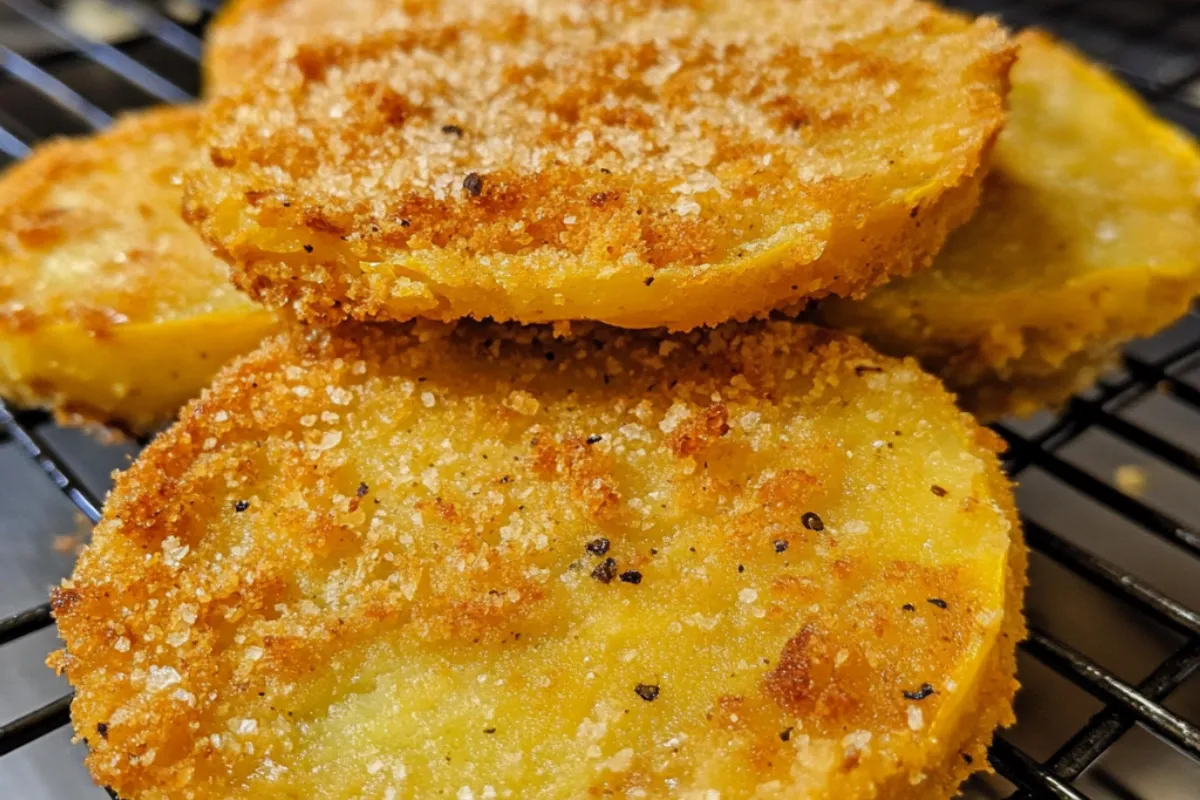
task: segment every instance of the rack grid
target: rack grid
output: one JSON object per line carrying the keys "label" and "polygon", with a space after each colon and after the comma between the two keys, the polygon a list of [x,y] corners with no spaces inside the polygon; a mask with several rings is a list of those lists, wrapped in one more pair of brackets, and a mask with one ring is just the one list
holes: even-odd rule
{"label": "rack grid", "polygon": [[[1135,798],[1142,796],[1108,772],[1096,770],[1085,791],[1079,779],[1136,726],[1150,733],[1200,768],[1200,729],[1194,714],[1173,710],[1169,701],[1200,669],[1200,603],[1178,600],[1120,559],[1110,559],[1079,543],[1088,538],[1025,516],[1026,537],[1033,553],[1098,589],[1102,595],[1163,633],[1153,637],[1170,645],[1137,679],[1123,677],[1044,627],[1038,604],[1040,571],[1035,569],[1030,594],[1030,636],[1023,646],[1022,674],[1032,669],[1030,658],[1098,700],[1094,713],[1064,735],[1047,757],[1037,758],[1006,732],[997,738],[989,761],[1006,781],[976,782],[977,795],[1074,800],[1091,797]],[[50,0],[0,0],[0,17],[40,30],[51,44],[30,55],[0,41],[0,165],[22,158],[37,141],[53,135],[83,133],[105,127],[119,110],[162,102],[186,102],[196,95],[202,31],[220,0],[188,0],[160,5],[146,0],[103,0],[122,15],[130,33],[111,42],[88,37],[70,25],[63,6]],[[1200,318],[1195,311],[1153,346],[1136,346],[1124,355],[1123,368],[1053,418],[995,426],[1008,443],[1006,470],[1019,481],[1035,472],[1077,492],[1109,514],[1163,542],[1171,556],[1200,570],[1200,530],[1179,509],[1167,511],[1105,479],[1070,452],[1080,441],[1098,434],[1119,448],[1132,448],[1200,488]],[[1200,134],[1200,3],[1181,0],[960,0],[950,3],[972,12],[998,14],[1014,29],[1034,24],[1050,29],[1114,69],[1170,119]],[[0,447],[18,447],[90,523],[99,519],[103,502],[77,472],[77,461],[57,442],[53,420],[45,413],[11,410],[0,402]],[[69,723],[69,694],[0,723],[0,758]],[[53,625],[48,602],[0,618],[0,648]],[[1172,437],[1138,408],[1157,395],[1186,416],[1189,435]]]}

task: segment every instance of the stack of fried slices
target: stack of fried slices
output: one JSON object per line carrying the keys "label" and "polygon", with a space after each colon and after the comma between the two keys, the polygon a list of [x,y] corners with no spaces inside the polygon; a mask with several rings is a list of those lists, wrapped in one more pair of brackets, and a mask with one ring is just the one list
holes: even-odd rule
{"label": "stack of fried slices", "polygon": [[52,407],[64,418],[144,435],[179,415],[117,480],[102,523],[53,603],[66,648],[50,659],[74,684],[73,720],[95,778],[126,800],[278,798],[949,798],[985,758],[995,728],[1011,723],[1025,556],[996,438],[974,419],[1053,406],[1095,377],[1124,341],[1169,324],[1200,290],[1200,153],[1103,71],[1039,32],[1009,32],[916,0],[239,0],[211,30],[203,105],[129,115],[97,138],[49,143],[1,179],[0,389],[15,402]]}

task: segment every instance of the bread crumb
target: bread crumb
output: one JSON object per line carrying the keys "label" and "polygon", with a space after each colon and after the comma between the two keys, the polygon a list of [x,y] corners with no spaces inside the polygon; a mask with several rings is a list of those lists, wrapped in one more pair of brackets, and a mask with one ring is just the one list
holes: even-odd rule
{"label": "bread crumb", "polygon": [[1147,482],[1146,469],[1136,465],[1120,465],[1114,472],[1114,479],[1117,486],[1124,493],[1132,497],[1139,497],[1143,495]]}

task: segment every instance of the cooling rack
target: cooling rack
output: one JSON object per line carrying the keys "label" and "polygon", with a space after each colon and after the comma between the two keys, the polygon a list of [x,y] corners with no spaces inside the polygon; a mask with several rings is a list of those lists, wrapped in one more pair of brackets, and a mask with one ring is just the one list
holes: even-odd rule
{"label": "cooling rack", "polygon": [[[1128,349],[1121,368],[1060,414],[995,426],[1010,445],[1005,467],[1022,485],[1019,494],[1031,554],[1030,635],[1021,653],[1017,727],[1000,735],[989,755],[999,777],[972,781],[967,797],[1090,798],[1200,798],[1200,681],[1194,680],[1200,659],[1200,318],[1194,311],[1170,331]],[[73,508],[86,525],[99,519],[108,471],[133,454],[135,446],[106,447],[56,426],[46,414],[11,410],[0,403],[0,784],[21,798],[104,797],[103,790],[91,787],[81,766],[82,748],[69,743],[67,687],[40,666],[47,650],[55,646],[46,588],[70,569],[72,540],[65,508]],[[22,158],[38,139],[101,129],[122,109],[188,101],[197,93],[201,34],[220,0],[72,0],[0,0],[0,165]],[[951,3],[972,12],[998,14],[1014,27],[1039,24],[1070,40],[1120,74],[1170,119],[1200,134],[1200,3],[1189,0],[962,0]],[[49,544],[66,538],[64,553]]]}

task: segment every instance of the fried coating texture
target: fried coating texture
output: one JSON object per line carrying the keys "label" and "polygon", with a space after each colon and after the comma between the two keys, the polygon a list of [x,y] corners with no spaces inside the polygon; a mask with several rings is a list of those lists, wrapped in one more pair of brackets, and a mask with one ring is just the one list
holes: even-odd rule
{"label": "fried coating texture", "polygon": [[157,110],[125,117],[110,130],[92,138],[63,140],[44,145],[0,179],[0,394],[21,404],[51,407],[62,419],[104,423],[142,433],[173,417],[183,403],[197,395],[225,360],[249,351],[274,327],[273,314],[254,304],[229,283],[227,268],[180,218],[179,168],[194,149],[199,111],[187,108]]}
{"label": "fried coating texture", "polygon": [[1124,341],[1156,332],[1183,314],[1200,290],[1200,151],[1188,135],[1159,120],[1130,90],[1079,54],[1039,31],[1020,35],[1021,54],[1014,70],[1010,120],[995,150],[996,163],[986,183],[981,209],[972,221],[953,234],[932,268],[912,277],[893,282],[858,301],[828,301],[819,312],[822,322],[857,333],[886,353],[915,356],[962,395],[968,408],[990,416],[1035,411],[1040,404],[1056,405],[1085,385]]}
{"label": "fried coating texture", "polygon": [[77,690],[71,714],[94,776],[126,798],[669,797],[949,798],[968,772],[986,768],[985,749],[997,724],[1010,724],[1024,559],[1009,486],[997,467],[997,437],[978,427],[916,363],[888,360],[843,335],[793,323],[756,324],[664,338],[601,327],[556,341],[548,329],[422,325],[275,337],[229,367],[117,481],[102,524],[52,603],[67,650],[51,658]]}
{"label": "fried coating texture", "polygon": [[253,297],[311,323],[469,317],[528,322],[591,319],[623,326],[683,329],[758,315],[788,303],[829,294],[859,295],[888,278],[922,268],[977,204],[983,161],[1002,122],[1012,47],[995,22],[974,22],[913,0],[755,0],[688,4],[658,0],[499,2],[452,1],[399,3],[362,31],[360,7],[324,35],[305,21],[315,0],[292,0],[235,8],[209,57],[220,64],[226,40],[261,41],[262,67],[215,97],[204,124],[205,155],[188,177],[185,207],[189,218],[234,267],[234,279]]}

